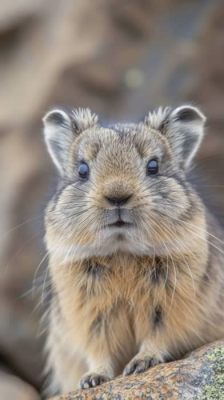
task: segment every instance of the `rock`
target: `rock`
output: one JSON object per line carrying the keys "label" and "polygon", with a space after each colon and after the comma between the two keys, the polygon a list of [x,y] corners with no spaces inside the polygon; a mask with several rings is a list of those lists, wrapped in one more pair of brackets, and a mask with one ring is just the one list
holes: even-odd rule
{"label": "rock", "polygon": [[54,398],[54,400],[135,400],[141,399],[148,400],[179,400],[220,400],[224,399],[224,341],[220,341],[205,346],[191,353],[185,358],[181,360],[159,365],[142,374],[128,377],[119,377],[112,381],[95,388],[87,390],[80,390]]}
{"label": "rock", "polygon": [[[222,224],[224,224],[224,210],[223,206],[224,190],[223,178],[224,162],[223,152],[224,146],[224,138],[223,134],[224,126],[224,114],[223,110],[224,98],[224,75],[223,71],[224,57],[224,23],[223,25],[224,11],[223,4],[219,2],[214,2],[209,16],[202,25],[196,48],[196,53],[193,62],[193,66],[195,77],[195,84],[188,94],[189,101],[194,100],[196,104],[200,105],[207,116],[208,120],[208,134],[204,141],[199,154],[199,163],[203,176],[203,182],[208,200],[212,201],[211,207],[216,213]],[[219,168],[214,168],[216,164]]]}
{"label": "rock", "polygon": [[[0,31],[5,29],[4,36],[0,42],[1,59],[0,64],[0,74],[2,82],[0,97],[0,120],[3,125],[14,124],[26,124],[36,118],[40,118],[42,111],[46,106],[50,93],[57,84],[57,77],[70,62],[84,63],[93,56],[108,38],[109,33],[108,26],[104,10],[102,6],[103,1],[99,0],[97,7],[87,0],[78,0],[74,3],[69,0],[64,0],[63,3],[56,1],[53,7],[51,1],[20,0],[18,4],[23,3],[21,10],[23,16],[27,15],[26,20],[14,29],[15,21],[13,11],[16,7],[18,17],[19,6],[9,6],[7,1],[3,0],[0,7],[5,11],[0,19]],[[91,19],[91,23],[82,23],[89,18]],[[101,14],[96,10],[101,6]],[[6,21],[8,26],[4,28]],[[20,100],[26,98],[25,102]]]}
{"label": "rock", "polygon": [[[32,136],[27,132],[10,129],[3,130],[0,139],[0,218],[1,222],[0,231],[0,341],[0,361],[2,356],[12,368],[19,372],[23,378],[36,385],[41,382],[42,358],[41,349],[43,345],[38,336],[41,329],[39,320],[41,315],[35,309],[39,299],[31,294],[36,269],[45,253],[43,241],[43,215],[44,199],[48,190],[47,185],[50,171],[46,174],[48,163],[39,136]],[[39,206],[41,201],[43,205]]]}
{"label": "rock", "polygon": [[4,1],[1,3],[0,26],[0,36],[5,33],[12,32],[12,30],[17,28],[28,21],[28,20],[32,20],[33,17],[37,16],[41,7],[43,0],[39,0],[37,3],[32,0],[17,0],[14,4],[11,2]]}
{"label": "rock", "polygon": [[40,398],[37,393],[32,387],[15,376],[1,371],[0,374],[0,400],[40,400]]}

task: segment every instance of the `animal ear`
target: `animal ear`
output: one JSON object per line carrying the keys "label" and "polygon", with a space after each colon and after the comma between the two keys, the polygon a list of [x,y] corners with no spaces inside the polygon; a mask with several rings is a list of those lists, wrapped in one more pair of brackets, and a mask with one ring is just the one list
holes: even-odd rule
{"label": "animal ear", "polygon": [[191,106],[185,105],[177,108],[172,111],[168,119],[168,123],[164,125],[166,131],[165,133],[171,145],[176,156],[184,168],[188,168],[190,166],[191,162],[199,148],[204,135],[204,127],[206,119],[202,112],[198,108]]}
{"label": "animal ear", "polygon": [[63,175],[65,170],[69,147],[72,142],[73,137],[72,122],[70,116],[64,111],[60,109],[53,109],[45,115],[43,119],[45,140],[47,145],[48,150],[53,160],[61,175]]}
{"label": "animal ear", "polygon": [[183,105],[173,110],[170,108],[160,109],[147,117],[147,121],[151,121],[156,129],[160,130],[162,134],[167,137],[174,154],[179,163],[182,168],[186,169],[190,166],[191,162],[197,151],[200,145],[204,135],[204,127],[206,119],[202,112],[198,108],[188,105]]}
{"label": "animal ear", "polygon": [[69,152],[69,149],[74,139],[82,132],[87,129],[96,125],[98,120],[98,117],[88,109],[83,109],[79,108],[71,111],[71,113],[68,113],[60,109],[54,109],[49,112],[45,115],[43,119],[45,140],[47,145],[48,150],[53,160],[61,175],[65,174]]}

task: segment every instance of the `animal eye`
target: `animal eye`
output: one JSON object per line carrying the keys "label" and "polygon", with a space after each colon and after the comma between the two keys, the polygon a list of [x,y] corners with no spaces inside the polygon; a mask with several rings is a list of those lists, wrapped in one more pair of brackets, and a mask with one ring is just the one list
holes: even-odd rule
{"label": "animal eye", "polygon": [[159,165],[158,160],[154,159],[148,161],[146,169],[147,169],[147,175],[154,175],[158,173],[159,169]]}
{"label": "animal eye", "polygon": [[84,179],[88,178],[89,174],[89,165],[88,167],[87,163],[83,162],[81,162],[78,169],[79,176]]}

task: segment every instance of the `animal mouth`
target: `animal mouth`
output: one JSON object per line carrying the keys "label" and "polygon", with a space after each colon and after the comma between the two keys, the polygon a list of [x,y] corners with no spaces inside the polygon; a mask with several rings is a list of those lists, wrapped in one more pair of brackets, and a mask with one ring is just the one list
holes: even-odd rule
{"label": "animal mouth", "polygon": [[119,218],[115,223],[109,224],[109,227],[116,227],[121,228],[125,226],[130,226],[131,224],[127,222],[126,222]]}

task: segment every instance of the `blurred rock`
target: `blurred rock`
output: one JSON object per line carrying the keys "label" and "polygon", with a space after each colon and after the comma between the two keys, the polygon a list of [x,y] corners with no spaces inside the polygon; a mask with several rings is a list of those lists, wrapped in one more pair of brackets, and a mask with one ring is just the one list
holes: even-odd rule
{"label": "blurred rock", "polygon": [[224,208],[223,204],[224,192],[224,181],[223,177],[224,163],[224,137],[223,133],[224,129],[224,72],[223,68],[224,62],[224,26],[223,22],[224,14],[223,2],[218,2],[216,7],[212,8],[209,17],[203,25],[198,39],[196,55],[193,61],[193,65],[195,72],[195,83],[194,88],[187,93],[189,100],[194,99],[195,103],[201,106],[207,117],[207,135],[199,154],[199,164],[205,190],[210,201],[212,207],[222,224],[224,224]]}
{"label": "blurred rock", "polygon": [[46,172],[48,163],[40,140],[26,132],[11,130],[7,129],[0,137],[0,186],[1,190],[0,203],[0,218],[1,222],[0,231],[0,316],[0,357],[6,358],[16,371],[20,372],[21,376],[36,384],[40,383],[42,378],[40,374],[41,366],[41,343],[37,336],[40,331],[39,315],[38,310],[35,310],[38,298],[31,293],[35,272],[44,254],[43,235],[43,207],[42,202],[48,191],[47,185],[49,176]]}
{"label": "blurred rock", "polygon": [[149,400],[175,400],[179,399],[184,400],[219,400],[223,399],[224,389],[224,341],[220,341],[202,348],[192,353],[187,357],[179,361],[159,365],[142,374],[128,377],[121,377],[97,387],[89,390],[81,390],[58,397],[54,397],[54,400],[102,400],[106,399],[115,400],[136,400],[140,399]]}
{"label": "blurred rock", "polygon": [[[1,89],[0,98],[0,120],[3,125],[14,124],[26,124],[34,119],[45,104],[50,92],[57,84],[57,78],[63,68],[73,60],[77,63],[85,62],[94,54],[98,51],[109,35],[109,26],[106,22],[103,1],[99,0],[94,3],[87,0],[79,0],[75,2],[68,0],[54,2],[47,0],[42,2],[27,1],[34,9],[38,7],[38,11],[16,30],[6,32],[3,39],[0,43],[1,58],[0,63]],[[1,3],[8,3],[5,0]],[[4,20],[2,15],[2,25]]]}
{"label": "blurred rock", "polygon": [[42,5],[43,0],[36,2],[32,0],[17,0],[15,3],[3,1],[1,4],[0,23],[0,37],[4,34],[12,32],[12,30],[16,28],[20,25],[32,18],[38,15]]}
{"label": "blurred rock", "polygon": [[155,16],[156,3],[151,1],[151,3],[147,0],[138,0],[140,1],[132,0],[125,0],[121,2],[118,0],[110,0],[109,3],[112,18],[119,28],[133,38],[144,37],[148,31],[152,29],[153,14]]}
{"label": "blurred rock", "polygon": [[40,400],[40,398],[37,393],[32,387],[15,376],[13,375],[8,374],[4,372],[0,372],[0,400]]}

